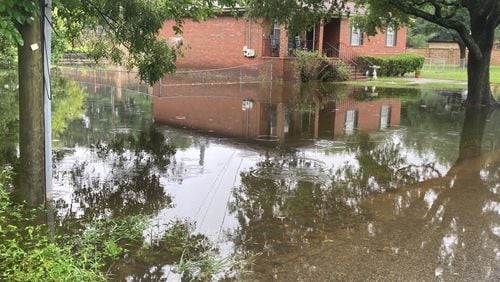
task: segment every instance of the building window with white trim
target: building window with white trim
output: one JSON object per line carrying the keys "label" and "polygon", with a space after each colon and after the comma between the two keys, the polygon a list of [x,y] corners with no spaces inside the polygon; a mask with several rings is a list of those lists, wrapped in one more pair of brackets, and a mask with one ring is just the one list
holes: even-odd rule
{"label": "building window with white trim", "polygon": [[385,105],[381,107],[380,120],[380,129],[386,129],[390,127],[391,119],[391,107],[387,105]]}
{"label": "building window with white trim", "polygon": [[354,133],[357,126],[358,120],[358,114],[356,110],[348,110],[345,115],[345,129],[344,127],[345,133],[346,135],[350,135]]}
{"label": "building window with white trim", "polygon": [[388,27],[386,33],[386,45],[387,47],[391,47],[396,46],[397,38],[397,33],[395,29],[391,27]]}
{"label": "building window with white trim", "polygon": [[363,34],[359,28],[357,28],[351,27],[350,42],[351,46],[359,46],[363,45]]}

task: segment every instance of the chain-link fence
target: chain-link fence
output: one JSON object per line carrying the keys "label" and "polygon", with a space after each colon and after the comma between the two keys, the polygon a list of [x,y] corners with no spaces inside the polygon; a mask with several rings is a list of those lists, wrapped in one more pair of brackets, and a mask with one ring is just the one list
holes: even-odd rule
{"label": "chain-link fence", "polygon": [[424,65],[424,69],[437,70],[456,70],[467,71],[467,59],[461,59],[441,58],[426,58]]}
{"label": "chain-link fence", "polygon": [[179,71],[171,75],[167,75],[159,81],[162,86],[174,86],[214,84],[233,84],[244,83],[267,82],[273,80],[273,67],[271,62],[257,64],[215,69],[187,71]]}

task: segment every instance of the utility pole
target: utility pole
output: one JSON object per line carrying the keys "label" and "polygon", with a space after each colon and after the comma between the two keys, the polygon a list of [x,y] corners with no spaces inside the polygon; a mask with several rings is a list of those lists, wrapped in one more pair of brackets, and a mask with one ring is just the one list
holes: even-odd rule
{"label": "utility pole", "polygon": [[42,7],[42,44],[43,46],[42,51],[43,76],[44,114],[44,152],[45,158],[44,162],[45,178],[45,197],[46,203],[52,203],[52,140],[51,136],[52,132],[51,123],[51,77],[50,73],[51,53],[51,31],[52,9],[52,0],[41,0],[45,3]]}

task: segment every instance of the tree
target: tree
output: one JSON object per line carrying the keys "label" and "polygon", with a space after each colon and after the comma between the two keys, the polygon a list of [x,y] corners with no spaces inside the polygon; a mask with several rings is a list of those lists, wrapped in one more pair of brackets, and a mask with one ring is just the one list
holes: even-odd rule
{"label": "tree", "polygon": [[[56,36],[66,36],[75,41],[84,34],[92,33],[97,35],[95,49],[96,58],[104,58],[131,68],[137,68],[141,79],[152,84],[160,79],[164,74],[174,72],[177,50],[169,46],[167,42],[158,38],[158,33],[166,20],[175,20],[175,32],[181,32],[183,18],[189,17],[199,21],[214,15],[220,10],[215,4],[228,7],[234,6],[234,0],[211,1],[181,0],[177,1],[161,0],[54,0],[55,19],[64,22],[65,29],[59,35],[56,30]],[[43,69],[42,59],[44,51],[42,41],[42,16],[46,1],[30,0],[1,0],[0,5],[0,42],[17,45],[18,49],[19,100],[20,132],[20,162],[19,171],[22,176],[19,189],[29,205],[38,205],[44,201],[44,154],[43,89],[45,85],[42,77]],[[51,27],[61,26],[55,24]]]}
{"label": "tree", "polygon": [[[358,3],[368,7],[366,15],[368,31],[373,33],[378,28],[382,28],[388,25],[395,25],[408,23],[411,16],[417,17],[454,31],[459,35],[469,50],[468,61],[468,91],[467,104],[474,106],[483,105],[491,106],[496,104],[490,89],[490,63],[495,34],[495,30],[500,23],[500,2],[496,0],[470,1],[448,0],[419,1],[411,0],[359,0]],[[464,21],[464,14],[469,20]]]}
{"label": "tree", "polygon": [[[457,42],[460,52],[460,67],[465,67],[466,55],[466,46],[464,42],[456,31],[448,29],[428,21],[424,20],[420,18],[417,18],[409,30],[408,35],[408,45],[420,45],[411,47],[426,47],[421,45],[426,44],[428,40],[442,40],[446,41]],[[422,38],[424,42],[421,42]]]}
{"label": "tree", "polygon": [[[456,32],[470,51],[468,57],[468,91],[467,104],[475,106],[484,105],[492,106],[496,104],[490,89],[489,70],[491,55],[496,27],[500,24],[500,2],[496,0],[434,0],[430,1],[410,0],[357,0],[353,1],[343,0],[324,1],[320,0],[287,1],[275,0],[264,1],[258,0],[246,0],[247,5],[250,9],[250,14],[254,16],[260,16],[270,20],[275,20],[287,25],[292,24],[307,16],[307,19],[328,20],[335,14],[342,12],[348,13],[358,11],[362,16],[363,20],[357,22],[369,35],[373,35],[379,30],[385,30],[388,26],[396,27],[409,24],[412,17],[420,18]],[[357,5],[347,5],[348,2],[353,2]],[[464,16],[469,19],[464,21]]]}

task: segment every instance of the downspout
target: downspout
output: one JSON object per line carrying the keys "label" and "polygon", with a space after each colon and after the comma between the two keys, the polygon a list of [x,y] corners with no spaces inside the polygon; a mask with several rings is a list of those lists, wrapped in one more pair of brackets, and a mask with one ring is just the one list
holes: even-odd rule
{"label": "downspout", "polygon": [[315,51],[316,35],[316,25],[314,25],[313,28],[313,34],[312,51]]}
{"label": "downspout", "polygon": [[252,21],[250,17],[249,22],[249,45],[248,43],[249,48],[252,48],[252,32],[251,34],[252,30]]}

